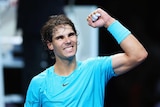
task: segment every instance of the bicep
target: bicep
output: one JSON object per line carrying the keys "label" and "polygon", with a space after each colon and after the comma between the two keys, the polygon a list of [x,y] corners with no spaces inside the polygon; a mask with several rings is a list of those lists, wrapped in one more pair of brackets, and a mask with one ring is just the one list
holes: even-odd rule
{"label": "bicep", "polygon": [[134,65],[132,61],[130,60],[129,60],[128,56],[124,53],[120,53],[118,54],[112,55],[112,66],[114,70],[115,73],[119,75],[124,73],[128,71],[132,68],[134,67]]}

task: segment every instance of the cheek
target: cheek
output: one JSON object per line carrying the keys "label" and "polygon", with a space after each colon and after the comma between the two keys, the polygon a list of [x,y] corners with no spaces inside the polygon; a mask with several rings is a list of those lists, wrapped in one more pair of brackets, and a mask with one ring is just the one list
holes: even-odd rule
{"label": "cheek", "polygon": [[56,46],[55,45],[53,50],[55,55],[59,55],[57,54],[61,53],[61,51],[60,47]]}
{"label": "cheek", "polygon": [[75,36],[74,40],[77,44],[78,40],[78,38],[79,37]]}
{"label": "cheek", "polygon": [[76,45],[77,46],[78,45],[78,41],[76,37],[75,39],[72,40],[72,44]]}

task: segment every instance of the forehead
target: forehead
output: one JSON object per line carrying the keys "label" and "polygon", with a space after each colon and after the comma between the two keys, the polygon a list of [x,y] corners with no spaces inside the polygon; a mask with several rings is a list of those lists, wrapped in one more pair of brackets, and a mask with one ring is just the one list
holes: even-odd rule
{"label": "forehead", "polygon": [[69,25],[59,25],[55,27],[55,33],[54,31],[55,35],[61,35],[69,32],[73,32],[73,30],[71,26]]}

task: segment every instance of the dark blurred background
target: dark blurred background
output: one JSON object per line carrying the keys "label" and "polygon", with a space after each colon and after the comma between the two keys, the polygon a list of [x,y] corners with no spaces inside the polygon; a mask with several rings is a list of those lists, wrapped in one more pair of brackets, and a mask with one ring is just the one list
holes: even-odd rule
{"label": "dark blurred background", "polygon": [[[159,36],[160,32],[159,27],[160,29],[160,14],[158,11],[160,7],[158,5],[158,1],[134,0],[91,0],[78,0],[74,1],[74,5],[96,5],[104,9],[110,13],[116,18],[129,28],[134,35],[138,38],[147,50],[149,54],[148,58],[139,66],[127,73],[116,78],[112,78],[109,82],[108,86],[106,88],[107,91],[105,99],[105,107],[160,107],[160,71],[158,67],[160,66],[160,40]],[[116,43],[114,39],[110,36],[106,36],[107,32],[105,28],[99,28],[99,56],[101,56],[121,51],[120,47]],[[5,72],[5,94],[14,93],[21,93],[18,87],[20,86],[21,82],[19,78],[13,79],[20,84],[18,86],[14,85],[13,81],[10,81],[14,76],[19,77],[21,73],[16,73],[16,71],[20,71],[22,69],[12,68],[13,73],[9,72],[9,73]],[[9,68],[5,68],[6,71],[10,70]],[[71,1],[66,1],[66,5]],[[11,88],[12,85],[15,88]]]}

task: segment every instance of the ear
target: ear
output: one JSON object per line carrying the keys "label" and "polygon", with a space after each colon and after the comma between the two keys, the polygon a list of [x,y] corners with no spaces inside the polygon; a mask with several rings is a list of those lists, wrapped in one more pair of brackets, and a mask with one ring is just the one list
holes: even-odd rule
{"label": "ear", "polygon": [[52,43],[50,42],[48,42],[47,45],[49,50],[53,50],[54,48]]}

